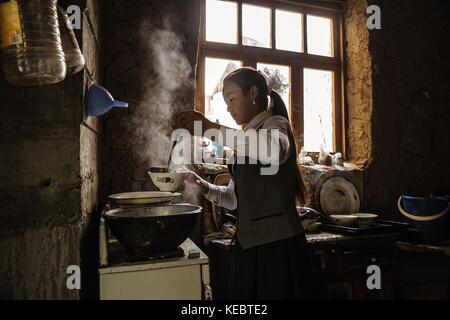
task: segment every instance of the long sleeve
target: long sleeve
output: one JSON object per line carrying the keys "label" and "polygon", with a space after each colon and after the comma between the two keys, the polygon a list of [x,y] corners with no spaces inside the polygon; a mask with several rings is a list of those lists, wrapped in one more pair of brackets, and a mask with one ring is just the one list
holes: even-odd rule
{"label": "long sleeve", "polygon": [[237,200],[236,196],[234,192],[234,182],[231,178],[227,186],[219,186],[209,183],[209,192],[204,196],[209,200],[213,202],[217,205],[225,208],[229,210],[235,210],[237,206]]}
{"label": "long sleeve", "polygon": [[[223,127],[220,129],[221,135],[218,142],[233,149],[237,156],[247,156],[263,163],[273,163],[275,159],[280,164],[284,163],[288,158],[292,147],[289,140],[289,122],[281,116],[275,116],[269,118],[260,129],[256,130],[251,128],[245,131],[237,129],[231,129]],[[278,158],[268,154],[267,150],[278,151]],[[249,139],[253,139],[251,144]]]}

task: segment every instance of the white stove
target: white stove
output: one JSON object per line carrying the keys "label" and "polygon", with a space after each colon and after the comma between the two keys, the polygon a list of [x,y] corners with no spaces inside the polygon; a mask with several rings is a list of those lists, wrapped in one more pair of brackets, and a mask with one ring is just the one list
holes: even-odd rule
{"label": "white stove", "polygon": [[192,240],[188,238],[179,247],[178,251],[168,255],[164,258],[161,257],[133,262],[127,261],[124,249],[118,241],[110,238],[106,223],[102,216],[100,226],[100,235],[99,239],[100,259],[99,275],[100,281],[100,300],[208,300],[212,299],[212,291],[210,285],[209,259]]}

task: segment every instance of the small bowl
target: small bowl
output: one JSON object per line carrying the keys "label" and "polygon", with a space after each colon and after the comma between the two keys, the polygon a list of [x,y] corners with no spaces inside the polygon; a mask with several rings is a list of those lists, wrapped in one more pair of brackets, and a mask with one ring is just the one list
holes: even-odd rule
{"label": "small bowl", "polygon": [[341,226],[352,226],[355,222],[357,218],[356,216],[350,215],[330,215],[330,220],[335,224]]}
{"label": "small bowl", "polygon": [[179,188],[183,180],[183,177],[185,173],[169,172],[148,172],[148,173],[156,187],[158,187],[160,191],[166,191],[170,192],[177,191]]}
{"label": "small bowl", "polygon": [[355,213],[351,215],[358,217],[356,219],[356,224],[360,227],[367,227],[374,223],[378,217],[379,216],[375,214],[365,213]]}
{"label": "small bowl", "polygon": [[322,224],[321,222],[317,222],[313,224],[308,227],[308,232],[314,232],[318,231],[319,227],[320,228]]}
{"label": "small bowl", "polygon": [[312,219],[304,219],[301,221],[304,228],[306,229],[310,227],[312,225],[320,221],[318,220],[320,219],[316,219],[314,218]]}
{"label": "small bowl", "polygon": [[169,172],[169,171],[168,167],[151,167],[149,170],[149,172],[156,173],[165,173]]}
{"label": "small bowl", "polygon": [[317,229],[321,226],[321,222],[319,222],[319,219],[303,219],[302,222],[303,228],[308,232],[312,232],[317,231]]}

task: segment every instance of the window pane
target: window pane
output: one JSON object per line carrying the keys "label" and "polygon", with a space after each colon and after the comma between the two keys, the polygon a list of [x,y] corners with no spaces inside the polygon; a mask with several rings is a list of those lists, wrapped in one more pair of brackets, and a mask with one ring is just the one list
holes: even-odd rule
{"label": "window pane", "polygon": [[222,91],[223,87],[222,80],[231,72],[242,66],[241,61],[221,59],[211,58],[205,58],[205,116],[211,121],[216,122],[218,119],[220,124],[234,128],[240,128],[238,126],[227,110],[227,106],[223,98]]}
{"label": "window pane", "polygon": [[206,40],[211,41],[234,44],[237,44],[237,4],[232,2],[212,0],[206,0]]}
{"label": "window pane", "polygon": [[304,146],[306,151],[320,151],[320,144],[324,145],[328,152],[334,152],[333,139],[333,120],[332,116],[333,112],[333,72],[320,70],[308,69],[304,68]]}
{"label": "window pane", "polygon": [[242,43],[245,45],[270,48],[271,44],[271,9],[255,6],[242,4]]}
{"label": "window pane", "polygon": [[302,14],[284,11],[280,10],[276,10],[276,49],[298,52],[302,52],[302,46],[303,48],[302,39]]}
{"label": "window pane", "polygon": [[307,45],[309,54],[313,54],[331,57],[332,55],[332,23],[331,19],[316,16],[308,15],[307,18],[307,36],[308,41]]}
{"label": "window pane", "polygon": [[271,88],[279,94],[283,100],[287,109],[290,118],[290,89],[291,85],[290,80],[290,70],[289,66],[285,66],[268,64],[258,63],[257,65],[257,69],[263,72],[268,80],[269,89]]}

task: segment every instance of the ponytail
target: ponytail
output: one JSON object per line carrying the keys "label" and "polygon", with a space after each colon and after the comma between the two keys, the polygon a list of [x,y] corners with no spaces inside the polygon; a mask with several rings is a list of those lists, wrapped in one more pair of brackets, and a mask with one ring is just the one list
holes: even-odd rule
{"label": "ponytail", "polygon": [[282,99],[278,93],[272,90],[270,93],[271,100],[273,101],[272,114],[274,115],[278,115],[282,116],[288,120],[289,120],[287,109]]}
{"label": "ponytail", "polygon": [[[282,99],[278,93],[272,90],[270,93],[270,95],[273,105],[271,108],[273,115],[277,115],[282,116],[289,121],[289,116],[285,105]],[[306,194],[305,188],[298,165],[296,165],[296,174],[295,191],[297,199],[300,203],[300,204],[304,205],[306,201],[305,192]],[[290,140],[294,143],[292,150],[297,156],[297,149],[295,139]]]}

